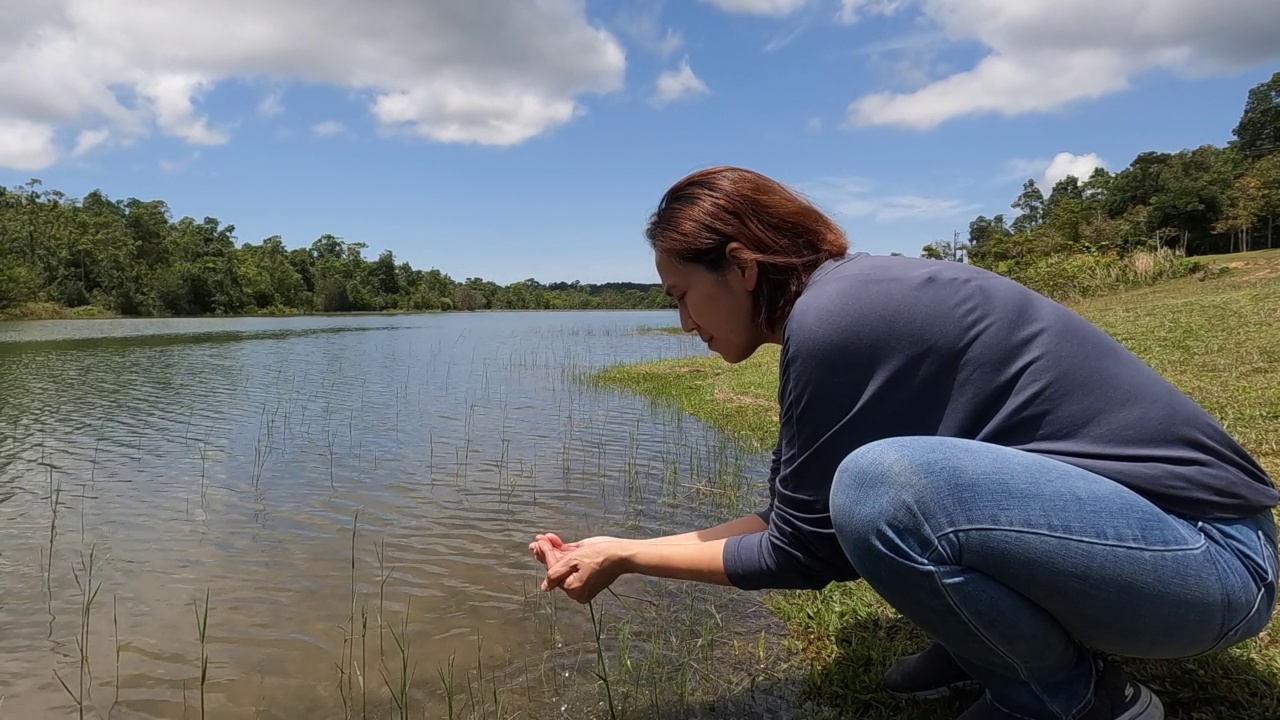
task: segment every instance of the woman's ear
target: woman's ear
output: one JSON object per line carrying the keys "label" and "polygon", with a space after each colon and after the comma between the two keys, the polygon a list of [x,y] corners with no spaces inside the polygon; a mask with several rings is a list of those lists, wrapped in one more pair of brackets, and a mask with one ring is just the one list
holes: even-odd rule
{"label": "woman's ear", "polygon": [[738,273],[741,277],[744,288],[749,292],[754,291],[758,278],[758,263],[746,247],[741,242],[733,241],[728,244],[725,251],[728,261],[728,265],[733,271]]}

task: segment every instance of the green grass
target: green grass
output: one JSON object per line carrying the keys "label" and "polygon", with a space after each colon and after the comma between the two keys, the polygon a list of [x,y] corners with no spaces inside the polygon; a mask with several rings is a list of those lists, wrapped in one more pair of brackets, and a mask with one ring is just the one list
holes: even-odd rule
{"label": "green grass", "polygon": [[736,434],[744,444],[756,450],[771,448],[777,436],[776,370],[778,355],[776,346],[768,346],[740,366],[730,367],[716,355],[607,368],[594,378],[607,385],[627,388],[652,398],[676,403],[685,411],[720,429]]}
{"label": "green grass", "polygon": [[682,335],[687,334],[681,328],[672,326],[646,326],[639,326],[636,331],[640,334],[673,335]]}
{"label": "green grass", "polygon": [[55,303],[25,303],[12,307],[0,308],[0,320],[35,320],[111,318],[118,317],[114,312],[90,305],[71,308]]}
{"label": "green grass", "polygon": [[[1118,339],[1214,414],[1260,461],[1273,477],[1280,477],[1280,337],[1280,250],[1204,258],[1205,265],[1223,264],[1231,268],[1224,274],[1206,273],[1125,292],[1072,303],[1072,307]],[[820,592],[766,592],[765,601],[783,620],[789,632],[784,639],[793,672],[804,676],[804,694],[818,717],[856,717],[877,720],[904,717],[939,720],[956,716],[972,697],[936,702],[898,701],[880,687],[880,676],[896,657],[922,648],[925,638],[863,583],[835,584]],[[772,346],[742,364],[731,366],[713,356],[610,368],[597,377],[600,381],[673,404],[759,449],[770,448],[776,437],[777,349]],[[1262,720],[1280,717],[1280,617],[1261,636],[1221,653],[1190,661],[1125,661],[1126,667],[1162,696],[1171,717],[1200,720]]]}

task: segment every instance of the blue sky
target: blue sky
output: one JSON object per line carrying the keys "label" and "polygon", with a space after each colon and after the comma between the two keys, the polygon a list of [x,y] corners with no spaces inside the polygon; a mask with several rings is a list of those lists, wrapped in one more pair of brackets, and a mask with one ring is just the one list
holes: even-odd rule
{"label": "blue sky", "polygon": [[646,218],[664,189],[686,172],[712,164],[746,165],[797,187],[834,215],[859,251],[916,254],[924,243],[961,231],[976,214],[1004,212],[1026,178],[1126,165],[1138,152],[1226,143],[1250,88],[1280,68],[1280,5],[1231,0],[1207,6],[1193,0],[1063,0],[1054,6],[1011,0],[720,0],[598,2],[499,0],[453,3],[390,0],[321,9],[300,0],[229,0],[217,15],[193,0],[158,5],[140,0],[63,0],[0,11],[0,100],[0,183],[13,186],[33,177],[77,197],[97,187],[112,197],[164,198],[176,215],[213,216],[234,224],[241,242],[278,234],[293,248],[326,233],[369,244],[369,257],[386,248],[420,268],[437,267],[457,278],[655,281],[652,259],[641,235]]}

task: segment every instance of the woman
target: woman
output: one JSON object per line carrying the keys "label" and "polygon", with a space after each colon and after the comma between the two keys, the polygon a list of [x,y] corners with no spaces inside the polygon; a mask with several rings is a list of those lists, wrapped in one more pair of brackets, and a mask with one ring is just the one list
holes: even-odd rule
{"label": "woman", "polygon": [[556,535],[539,535],[529,547],[547,566],[544,590],[560,588],[578,602],[588,602],[625,572],[749,588],[812,588],[860,578],[931,637],[931,647],[892,666],[884,681],[895,692],[928,698],[974,682],[986,691],[960,720],[1159,720],[1161,701],[1103,657],[1179,658],[1217,651],[1260,633],[1274,610],[1277,571],[1274,484],[1255,460],[1205,411],[1117,342],[1067,308],[996,274],[966,264],[848,252],[843,232],[817,209],[775,181],[748,170],[720,167],[697,172],[679,181],[665,195],[646,229],[664,288],[678,303],[681,323],[731,364],[747,359],[764,343],[780,344],[780,430],[765,510],[707,530],[651,540],[596,538],[566,544]]}

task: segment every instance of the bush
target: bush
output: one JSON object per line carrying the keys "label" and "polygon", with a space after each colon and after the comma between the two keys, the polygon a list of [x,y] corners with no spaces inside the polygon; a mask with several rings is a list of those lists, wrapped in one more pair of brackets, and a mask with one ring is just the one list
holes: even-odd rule
{"label": "bush", "polygon": [[69,308],[58,303],[48,302],[29,302],[6,308],[0,308],[0,320],[42,320],[107,318],[117,316],[110,311],[93,305],[85,305]]}
{"label": "bush", "polygon": [[1059,254],[999,262],[991,269],[1049,297],[1059,301],[1069,301],[1152,284],[1159,281],[1188,276],[1200,269],[1200,263],[1192,258],[1184,257],[1168,249],[1162,249],[1155,251],[1139,251],[1126,256],[1086,254]]}

